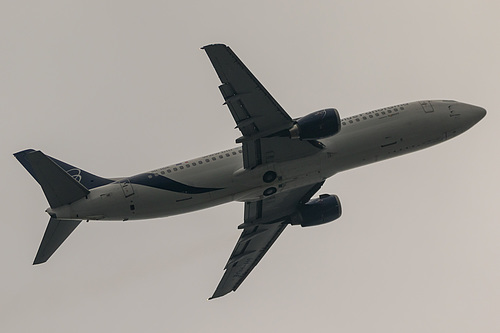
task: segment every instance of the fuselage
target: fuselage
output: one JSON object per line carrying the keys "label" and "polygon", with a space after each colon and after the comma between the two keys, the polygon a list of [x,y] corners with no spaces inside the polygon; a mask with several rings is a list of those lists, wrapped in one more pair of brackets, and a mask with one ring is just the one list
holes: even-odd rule
{"label": "fuselage", "polygon": [[[323,181],[339,172],[423,149],[444,141],[464,132],[485,116],[485,110],[479,107],[453,101],[420,101],[393,106],[342,119],[342,126],[339,133],[326,139],[318,140],[325,146],[313,155],[280,163],[267,163],[250,170],[243,168],[242,148],[238,147],[117,180],[109,184],[91,189],[88,196],[70,204],[54,209],[48,209],[49,213],[59,218],[81,220],[132,220],[163,217],[189,212],[233,201],[255,201],[280,192]],[[262,177],[268,170],[277,173],[276,179],[270,183],[264,182]]]}

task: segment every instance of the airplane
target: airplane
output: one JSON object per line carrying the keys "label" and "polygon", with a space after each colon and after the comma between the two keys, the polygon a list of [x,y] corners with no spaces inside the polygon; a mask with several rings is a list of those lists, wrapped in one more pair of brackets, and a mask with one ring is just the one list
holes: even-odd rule
{"label": "airplane", "polygon": [[223,44],[213,44],[202,47],[208,56],[221,82],[219,89],[241,135],[236,141],[237,147],[124,178],[102,178],[32,149],[24,150],[13,154],[40,185],[50,206],[46,211],[50,218],[33,264],[45,263],[82,221],[125,221],[165,217],[194,211],[233,201],[244,202],[244,219],[238,227],[242,232],[224,268],[224,274],[210,299],[221,297],[237,289],[255,267],[288,225],[315,226],[334,221],[342,215],[342,208],[338,196],[325,194],[312,198],[328,178],[340,172],[426,148],[448,140],[468,130],[487,114],[484,108],[451,100],[425,100],[395,105],[341,119],[336,108],[326,108],[299,118],[292,119],[229,47]]}

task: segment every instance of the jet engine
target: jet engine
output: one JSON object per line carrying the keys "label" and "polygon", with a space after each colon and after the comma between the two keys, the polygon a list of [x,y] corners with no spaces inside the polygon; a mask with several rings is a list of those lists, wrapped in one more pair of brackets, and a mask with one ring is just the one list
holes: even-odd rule
{"label": "jet engine", "polygon": [[341,120],[338,111],[332,108],[328,108],[314,112],[298,119],[289,132],[290,137],[294,139],[307,140],[314,140],[332,136],[338,133],[341,127]]}
{"label": "jet engine", "polygon": [[334,221],[340,217],[342,213],[340,201],[337,195],[322,194],[319,198],[311,200],[305,204],[298,207],[298,213],[292,216],[291,223],[293,225],[301,225],[302,227],[306,227],[319,225]]}

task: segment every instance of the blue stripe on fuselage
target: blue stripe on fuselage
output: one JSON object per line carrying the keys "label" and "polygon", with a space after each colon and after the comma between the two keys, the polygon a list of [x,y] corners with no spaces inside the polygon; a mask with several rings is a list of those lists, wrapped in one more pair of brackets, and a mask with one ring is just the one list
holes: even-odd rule
{"label": "blue stripe on fuselage", "polygon": [[190,186],[173,180],[169,178],[157,174],[149,173],[143,173],[129,178],[130,183],[135,184],[147,186],[170,191],[174,192],[190,194],[199,194],[220,190],[223,188],[207,188]]}

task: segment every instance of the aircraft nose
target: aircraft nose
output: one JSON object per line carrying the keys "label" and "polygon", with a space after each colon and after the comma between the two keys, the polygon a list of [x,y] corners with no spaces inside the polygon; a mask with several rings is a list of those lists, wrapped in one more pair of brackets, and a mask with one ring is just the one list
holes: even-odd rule
{"label": "aircraft nose", "polygon": [[457,103],[457,104],[450,106],[451,115],[457,116],[460,123],[460,127],[467,129],[473,126],[477,123],[483,118],[484,118],[486,114],[486,110],[481,107],[463,103]]}
{"label": "aircraft nose", "polygon": [[464,104],[463,108],[464,110],[465,111],[461,114],[469,127],[471,127],[477,123],[482,119],[484,118],[486,114],[486,110],[484,108],[472,105]]}
{"label": "aircraft nose", "polygon": [[487,112],[486,111],[484,108],[479,107],[475,106],[472,111],[473,115],[474,120],[475,118],[475,123],[479,122],[479,121],[485,117]]}

